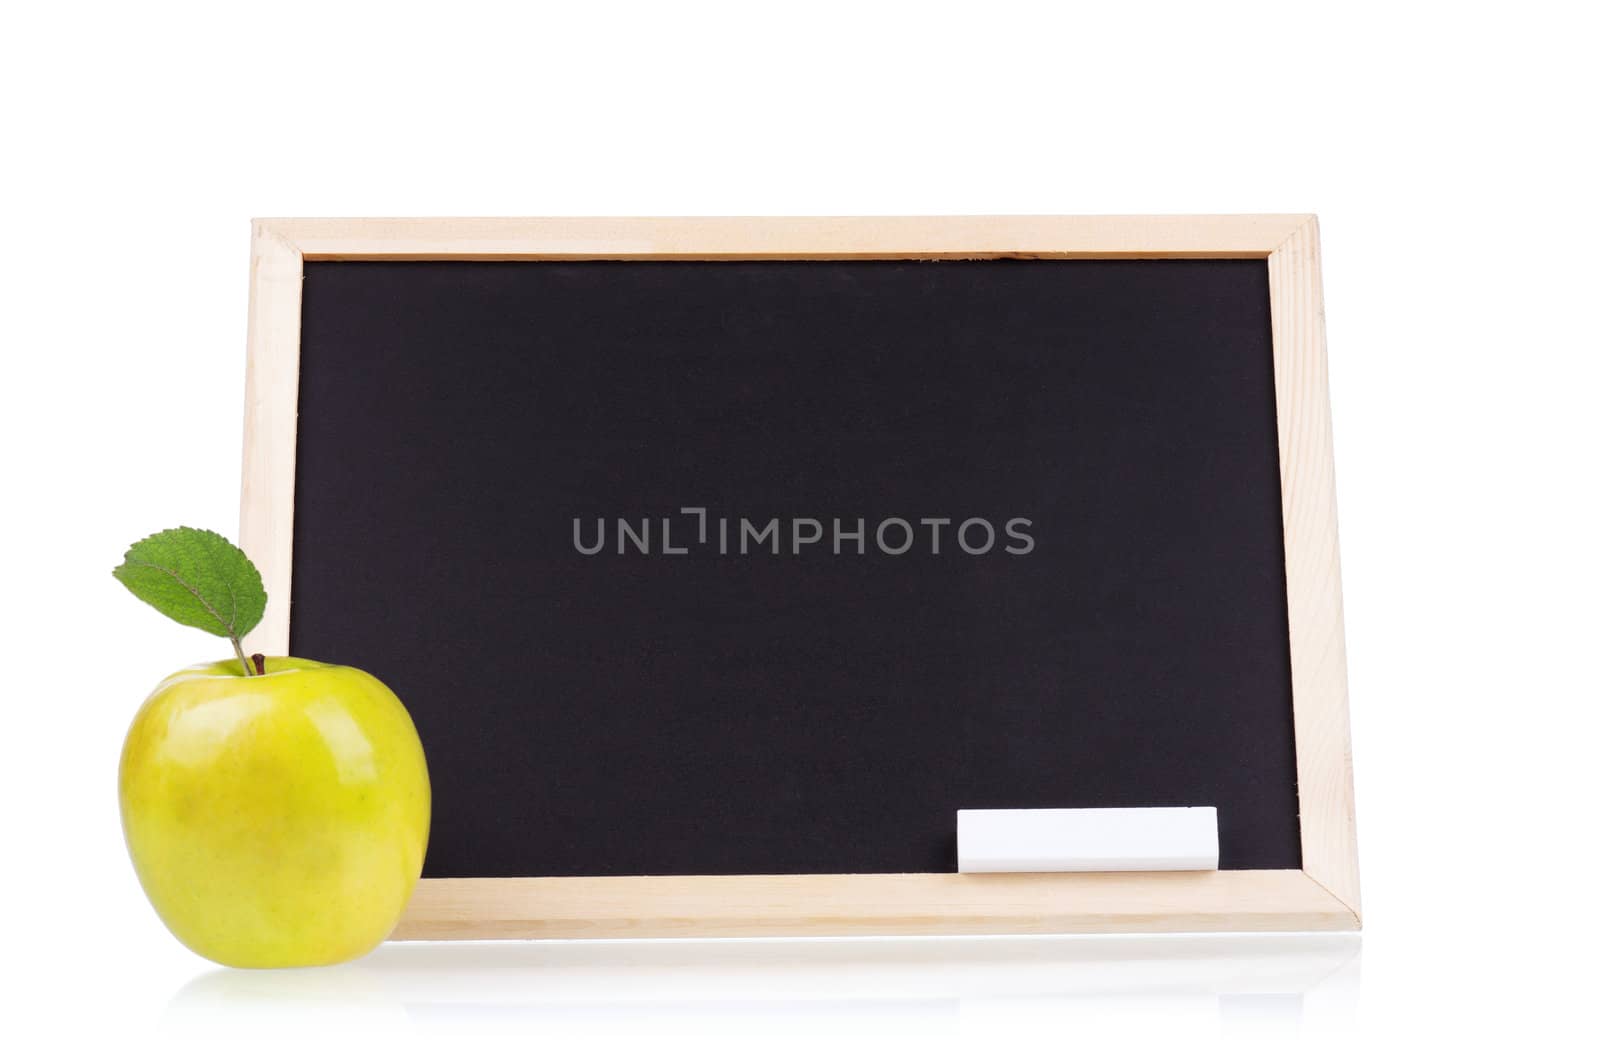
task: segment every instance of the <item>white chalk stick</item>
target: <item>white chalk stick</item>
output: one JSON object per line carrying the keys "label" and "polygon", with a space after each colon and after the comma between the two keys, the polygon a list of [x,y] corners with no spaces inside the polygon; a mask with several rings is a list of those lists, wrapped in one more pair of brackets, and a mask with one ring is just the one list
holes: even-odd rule
{"label": "white chalk stick", "polygon": [[963,873],[1034,872],[1185,871],[1218,869],[1218,835],[1216,809],[1211,807],[961,810],[957,814],[958,870]]}

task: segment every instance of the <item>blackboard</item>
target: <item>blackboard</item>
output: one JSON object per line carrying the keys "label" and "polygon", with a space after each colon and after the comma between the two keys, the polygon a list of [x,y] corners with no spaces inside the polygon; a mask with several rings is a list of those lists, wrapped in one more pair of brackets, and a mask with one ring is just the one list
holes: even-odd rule
{"label": "blackboard", "polygon": [[709,875],[954,871],[957,808],[1217,805],[1223,869],[1301,868],[1272,320],[1265,259],[1200,260],[304,262],[289,636],[294,654],[360,666],[384,678],[410,709],[425,745],[435,792],[426,877]]}

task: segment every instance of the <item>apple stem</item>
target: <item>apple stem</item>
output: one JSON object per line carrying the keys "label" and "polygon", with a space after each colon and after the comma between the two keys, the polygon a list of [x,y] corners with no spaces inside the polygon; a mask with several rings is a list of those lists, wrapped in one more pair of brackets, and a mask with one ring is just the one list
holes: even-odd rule
{"label": "apple stem", "polygon": [[261,653],[251,654],[251,659],[255,666],[257,675],[265,675],[265,655]]}
{"label": "apple stem", "polygon": [[250,663],[243,652],[241,644],[238,638],[234,636],[229,637],[242,668],[242,674],[247,677],[252,674],[251,670]]}

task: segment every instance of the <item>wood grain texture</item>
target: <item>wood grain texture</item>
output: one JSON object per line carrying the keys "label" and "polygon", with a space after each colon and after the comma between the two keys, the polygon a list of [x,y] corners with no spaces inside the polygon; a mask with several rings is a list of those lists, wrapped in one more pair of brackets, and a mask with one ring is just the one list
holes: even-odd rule
{"label": "wood grain texture", "polygon": [[1286,567],[1287,601],[1304,871],[1349,907],[1358,921],[1360,911],[1341,580],[1321,278],[1318,224],[1314,216],[1298,227],[1268,259],[1276,385]]}
{"label": "wood grain texture", "polygon": [[567,938],[792,936],[1010,933],[1190,932],[1236,930],[1348,930],[1357,926],[1353,912],[1300,870],[1092,874],[695,876],[422,880],[393,937],[408,940]]}
{"label": "wood grain texture", "polygon": [[299,369],[299,349],[303,259],[298,249],[262,222],[253,226],[248,328],[240,544],[260,570],[269,598],[262,622],[245,641],[246,652],[279,655],[288,653]]}
{"label": "wood grain texture", "polygon": [[1291,653],[1304,870],[1044,875],[878,875],[472,879],[423,880],[393,936],[414,939],[1351,929],[1360,926],[1344,643],[1317,225],[1311,215],[873,218],[270,219],[256,222],[253,235],[241,543],[262,570],[270,597],[267,615],[248,643],[253,652],[284,653],[288,648],[302,273],[305,259],[415,260],[909,258],[1266,258],[1271,296]]}
{"label": "wood grain texture", "polygon": [[311,259],[410,260],[628,259],[969,258],[1178,258],[1265,257],[1307,219],[1306,215],[1094,216],[887,217],[529,218],[270,219],[261,222]]}

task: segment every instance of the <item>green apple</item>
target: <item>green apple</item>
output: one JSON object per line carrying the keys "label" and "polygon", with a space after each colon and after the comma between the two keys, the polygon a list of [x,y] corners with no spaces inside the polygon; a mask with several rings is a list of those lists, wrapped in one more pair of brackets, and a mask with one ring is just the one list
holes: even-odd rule
{"label": "green apple", "polygon": [[179,940],[205,958],[240,968],[324,965],[357,957],[379,944],[392,931],[419,878],[427,843],[431,795],[424,755],[410,716],[387,686],[361,670],[282,656],[258,661],[254,675],[234,660],[185,669],[170,676],[144,702],[127,735],[120,766],[120,804],[125,837],[139,880],[160,917]]}

